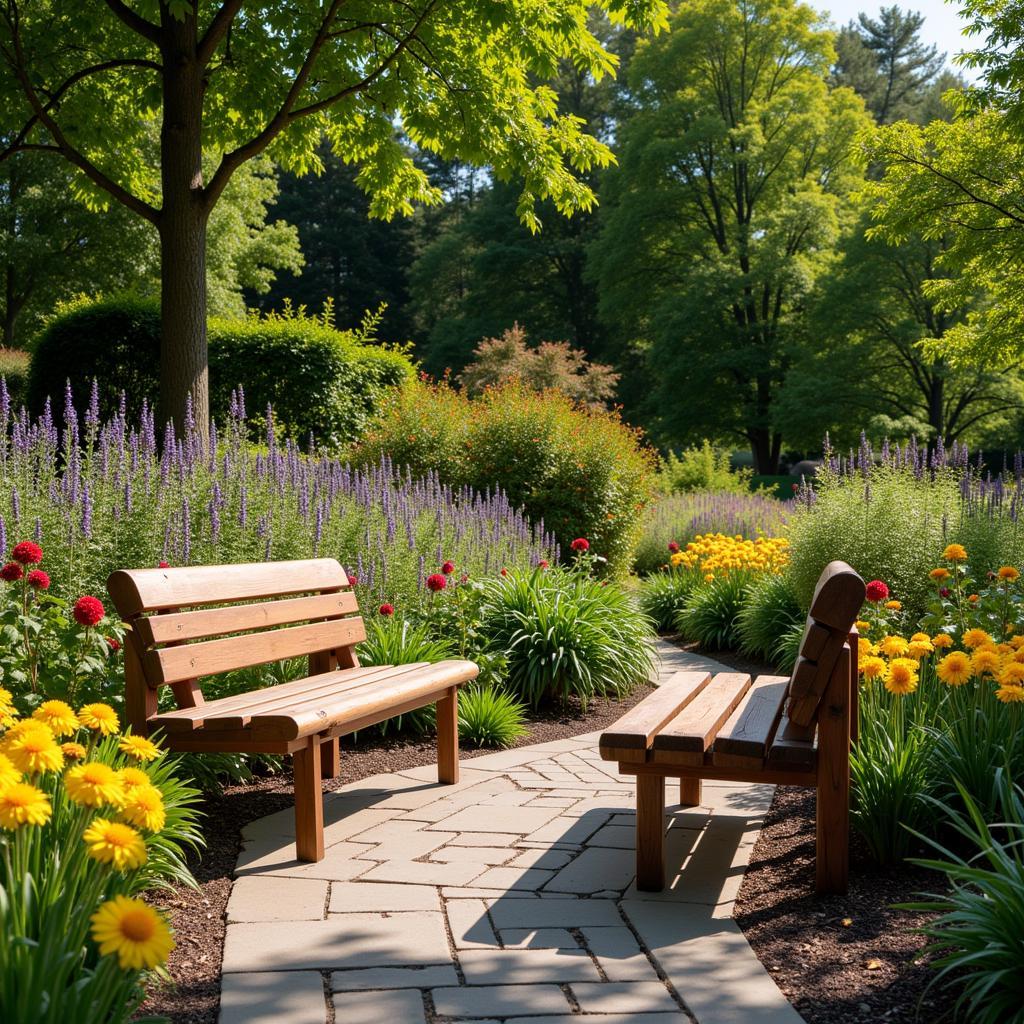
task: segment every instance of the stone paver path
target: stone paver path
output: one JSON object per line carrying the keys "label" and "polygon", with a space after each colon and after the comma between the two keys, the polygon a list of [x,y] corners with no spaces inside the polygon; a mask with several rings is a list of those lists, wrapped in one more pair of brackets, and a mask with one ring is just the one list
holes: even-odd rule
{"label": "stone paver path", "polygon": [[[223,965],[221,1024],[324,1024],[331,1000],[337,1024],[421,1024],[438,1021],[562,1024],[588,1020],[610,1024],[797,1024],[800,1020],[766,973],[730,916],[773,787],[705,782],[701,808],[670,807],[667,820],[669,864],[680,866],[664,894],[637,893],[633,880],[633,781],[599,758],[596,733],[466,760],[458,786],[439,786],[433,767],[375,776],[325,796],[325,859],[314,865],[293,859],[293,816],[290,809],[247,825],[230,902]],[[662,643],[661,679],[684,666],[718,668]]]}

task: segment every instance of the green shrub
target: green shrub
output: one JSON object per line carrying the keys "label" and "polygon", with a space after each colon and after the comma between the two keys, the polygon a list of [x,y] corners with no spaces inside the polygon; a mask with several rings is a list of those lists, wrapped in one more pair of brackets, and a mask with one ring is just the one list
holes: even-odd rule
{"label": "green shrub", "polygon": [[755,658],[775,662],[780,653],[779,643],[793,626],[803,629],[803,618],[799,604],[786,575],[764,574],[752,584],[737,618],[737,633],[741,652]]}
{"label": "green shrub", "polygon": [[659,478],[659,483],[665,492],[715,491],[739,494],[749,493],[752,472],[750,468],[731,469],[730,454],[727,450],[714,447],[706,438],[700,446],[692,446],[682,450],[678,456],[670,452],[664,462]]}
{"label": "green shrub", "polygon": [[[243,386],[251,427],[261,433],[266,406],[273,405],[277,429],[304,444],[312,433],[319,444],[335,448],[359,435],[391,389],[412,379],[414,372],[410,358],[395,349],[371,344],[376,323],[371,317],[361,330],[342,332],[332,329],[329,313],[317,318],[289,308],[282,314],[252,315],[243,320],[211,318],[208,325],[211,412],[222,421],[229,407],[232,389]],[[28,386],[28,404],[38,412],[49,395],[56,409],[62,408],[65,383],[69,378],[76,394],[88,394],[92,379],[99,381],[101,417],[116,410],[122,389],[126,394],[130,415],[137,415],[144,398],[153,406],[158,394],[160,316],[158,303],[131,297],[72,303],[54,316],[36,345]]]}
{"label": "green shrub", "polygon": [[607,558],[610,569],[623,572],[628,568],[653,486],[653,454],[643,446],[639,436],[614,413],[581,407],[559,392],[535,393],[514,380],[472,399],[448,385],[418,382],[395,394],[351,455],[357,465],[377,464],[383,456],[419,475],[435,470],[446,483],[482,490],[502,488],[513,506],[521,506],[534,523],[540,522],[556,536],[566,558],[573,538],[588,538],[593,553]]}
{"label": "green shrub", "polygon": [[938,971],[937,980],[958,992],[957,1007],[972,1024],[1020,1024],[1024,1019],[1024,930],[1020,927],[1024,917],[1024,791],[1002,771],[995,776],[1000,792],[999,825],[990,825],[965,789],[959,794],[966,812],[935,802],[939,809],[950,818],[958,838],[969,847],[965,857],[928,839],[942,857],[914,862],[947,875],[952,888],[950,894],[936,895],[922,902],[906,904],[902,909],[940,913],[938,918],[920,930],[932,940],[924,952],[933,956],[932,967]]}
{"label": "green shrub", "polygon": [[16,409],[26,401],[26,392],[30,363],[30,354],[22,350],[0,347],[0,378],[5,380],[8,394],[12,407]]}
{"label": "green shrub", "polygon": [[739,534],[749,538],[765,535],[774,537],[783,534],[792,505],[759,495],[716,491],[706,491],[660,497],[649,509],[643,523],[642,533],[634,557],[634,569],[638,574],[645,575],[656,571],[668,562],[670,541],[684,547],[698,535],[721,533],[731,536]]}
{"label": "green shrub", "polygon": [[692,640],[709,649],[728,649],[736,647],[739,642],[738,624],[739,616],[753,582],[752,575],[741,572],[733,572],[697,586],[691,593],[684,608],[676,615],[676,627],[686,639]]}
{"label": "green shrub", "polygon": [[592,697],[607,695],[623,696],[649,678],[652,665],[651,623],[625,591],[613,584],[597,581],[579,572],[539,569],[529,574],[516,572],[486,582],[486,598],[481,617],[481,631],[493,649],[504,652],[507,659],[507,685],[514,694],[535,707],[546,700],[577,697],[584,706]]}
{"label": "green shrub", "polygon": [[459,738],[461,742],[478,747],[509,747],[518,739],[526,735],[528,731],[525,725],[526,710],[524,705],[502,689],[492,686],[473,685],[462,690],[459,696]]}
{"label": "green shrub", "polygon": [[696,585],[696,578],[690,573],[675,573],[664,571],[653,574],[642,581],[639,590],[639,602],[641,610],[650,618],[660,632],[669,632],[675,630],[677,615],[685,606],[688,597]]}

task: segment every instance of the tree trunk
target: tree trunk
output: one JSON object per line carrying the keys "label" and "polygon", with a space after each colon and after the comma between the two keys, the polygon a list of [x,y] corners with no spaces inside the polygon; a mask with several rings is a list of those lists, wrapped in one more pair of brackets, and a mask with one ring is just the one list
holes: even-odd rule
{"label": "tree trunk", "polygon": [[197,26],[194,12],[177,19],[163,6],[163,121],[161,131],[162,208],[159,226],[161,246],[161,306],[160,413],[162,422],[172,418],[178,431],[184,427],[189,399],[197,429],[206,437],[209,419],[208,359],[206,325],[206,280],[205,253],[208,212],[202,190],[202,72],[197,59]]}
{"label": "tree trunk", "polygon": [[14,266],[8,266],[5,275],[5,297],[2,330],[2,340],[0,340],[0,347],[13,348],[16,340],[16,324],[17,318],[24,301],[18,297],[15,287],[15,270]]}
{"label": "tree trunk", "polygon": [[751,450],[754,462],[754,470],[756,475],[777,475],[780,462],[782,437],[780,433],[773,433],[769,428],[752,428],[748,434],[751,444]]}
{"label": "tree trunk", "polygon": [[944,399],[945,399],[944,390],[945,378],[936,366],[936,372],[932,372],[928,397],[928,407],[929,425],[933,428],[936,438],[945,435],[946,431]]}

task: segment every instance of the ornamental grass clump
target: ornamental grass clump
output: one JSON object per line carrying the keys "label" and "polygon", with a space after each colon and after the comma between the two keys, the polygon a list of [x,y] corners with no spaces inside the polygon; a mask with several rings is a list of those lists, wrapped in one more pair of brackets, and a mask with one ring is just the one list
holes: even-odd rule
{"label": "ornamental grass clump", "polygon": [[28,718],[19,718],[10,692],[0,688],[0,1019],[30,1024],[66,1021],[76,1024],[120,1024],[129,1020],[143,999],[147,973],[160,970],[174,944],[166,919],[139,895],[172,884],[196,885],[185,864],[185,850],[203,844],[194,807],[199,793],[179,780],[167,755],[149,739],[121,732],[116,711],[98,702],[76,709],[61,700],[45,700]]}

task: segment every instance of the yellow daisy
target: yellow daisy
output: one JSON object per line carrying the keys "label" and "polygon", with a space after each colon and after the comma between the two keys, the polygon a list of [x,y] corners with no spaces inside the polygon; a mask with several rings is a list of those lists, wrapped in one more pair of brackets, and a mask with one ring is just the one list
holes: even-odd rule
{"label": "yellow daisy", "polygon": [[951,574],[946,568],[939,567],[932,570],[928,573],[931,579],[937,582],[942,582],[949,579]]}
{"label": "yellow daisy", "polygon": [[51,818],[52,810],[47,794],[33,785],[22,782],[15,782],[0,790],[0,827],[13,830],[25,824],[42,826]]}
{"label": "yellow daisy", "polygon": [[885,690],[898,695],[906,695],[915,691],[918,684],[918,674],[909,659],[897,659],[890,663],[884,682]]}
{"label": "yellow daisy", "polygon": [[119,750],[132,759],[143,762],[150,762],[160,755],[160,748],[146,737],[129,734],[122,737],[119,743]]}
{"label": "yellow daisy", "polygon": [[79,711],[78,716],[82,724],[87,728],[104,736],[117,733],[119,729],[119,721],[116,712],[108,705],[104,703],[94,703],[83,706]]}
{"label": "yellow daisy", "polygon": [[886,668],[886,663],[882,658],[875,656],[870,656],[861,660],[859,667],[861,675],[866,679],[870,680],[882,676]]}
{"label": "yellow daisy", "polygon": [[123,788],[127,793],[137,786],[147,785],[151,784],[150,778],[146,772],[136,767],[129,766],[122,769],[117,773]]}
{"label": "yellow daisy", "polygon": [[975,651],[971,658],[971,665],[973,674],[979,676],[985,674],[994,675],[1001,665],[1001,659],[998,653],[994,650],[982,649]]}
{"label": "yellow daisy", "polygon": [[923,640],[911,640],[908,646],[908,656],[916,661],[920,660],[933,652],[934,648],[930,640],[926,638]]}
{"label": "yellow daisy", "polygon": [[1016,582],[1020,577],[1020,573],[1018,569],[1009,565],[998,568],[997,575],[999,579],[1009,582]]}
{"label": "yellow daisy", "polygon": [[88,852],[91,857],[102,863],[111,863],[118,870],[131,870],[139,867],[146,862],[147,856],[146,845],[140,833],[130,826],[123,823],[103,818],[96,818],[83,833],[83,838],[88,847]]}
{"label": "yellow daisy", "polygon": [[49,700],[42,703],[33,713],[32,718],[45,724],[51,729],[55,736],[60,737],[73,734],[78,728],[80,723],[72,708],[65,702],[58,700]]}
{"label": "yellow daisy", "polygon": [[69,769],[65,776],[65,785],[69,798],[78,804],[91,807],[98,807],[107,804],[119,807],[124,804],[125,794],[122,782],[117,772],[108,766],[99,762],[88,762]]}
{"label": "yellow daisy", "polygon": [[910,639],[911,642],[920,641],[930,642],[931,640],[930,635],[924,632],[917,632],[912,635]]}
{"label": "yellow daisy", "polygon": [[67,742],[61,745],[61,749],[67,761],[71,761],[82,760],[88,752],[82,744],[75,742]]}
{"label": "yellow daisy", "polygon": [[964,632],[962,639],[964,646],[973,649],[993,642],[991,635],[983,629],[977,628],[972,628]]}
{"label": "yellow daisy", "polygon": [[1003,703],[1013,703],[1024,702],[1024,686],[1014,685],[1001,685],[995,692],[995,697]]}
{"label": "yellow daisy", "polygon": [[22,774],[5,754],[0,753],[0,789],[11,784],[22,781]]}
{"label": "yellow daisy", "polygon": [[1024,665],[1016,662],[1010,662],[1003,666],[997,677],[997,681],[1003,686],[1015,686],[1024,685]]}
{"label": "yellow daisy", "polygon": [[154,785],[141,785],[135,787],[129,792],[127,801],[122,811],[122,817],[133,825],[151,832],[159,832],[164,826],[166,819],[162,793]]}
{"label": "yellow daisy", "polygon": [[932,639],[933,646],[938,649],[943,649],[951,647],[953,643],[952,637],[946,633],[937,633]]}
{"label": "yellow daisy", "polygon": [[64,765],[64,756],[49,728],[40,722],[35,722],[36,727],[23,729],[19,731],[12,730],[5,739],[3,750],[18,770],[30,775],[36,773],[61,770]]}
{"label": "yellow daisy", "polygon": [[91,918],[93,940],[98,944],[101,955],[117,954],[121,970],[151,969],[165,962],[174,945],[168,926],[162,917],[142,900],[119,895],[103,904]]}
{"label": "yellow daisy", "polygon": [[869,630],[871,625],[870,623],[864,620],[858,620],[855,624],[856,629],[861,632]]}
{"label": "yellow daisy", "polygon": [[971,678],[972,672],[970,658],[966,653],[959,651],[952,651],[938,662],[936,669],[937,674],[941,680],[951,686],[961,686]]}
{"label": "yellow daisy", "polygon": [[953,543],[946,546],[942,554],[943,559],[953,562],[965,562],[968,557],[966,550],[961,544]]}
{"label": "yellow daisy", "polygon": [[885,602],[884,608],[891,610],[902,610],[902,603],[896,599]]}
{"label": "yellow daisy", "polygon": [[903,637],[890,635],[883,638],[878,645],[879,650],[888,657],[898,657],[907,653],[908,647],[907,641]]}

